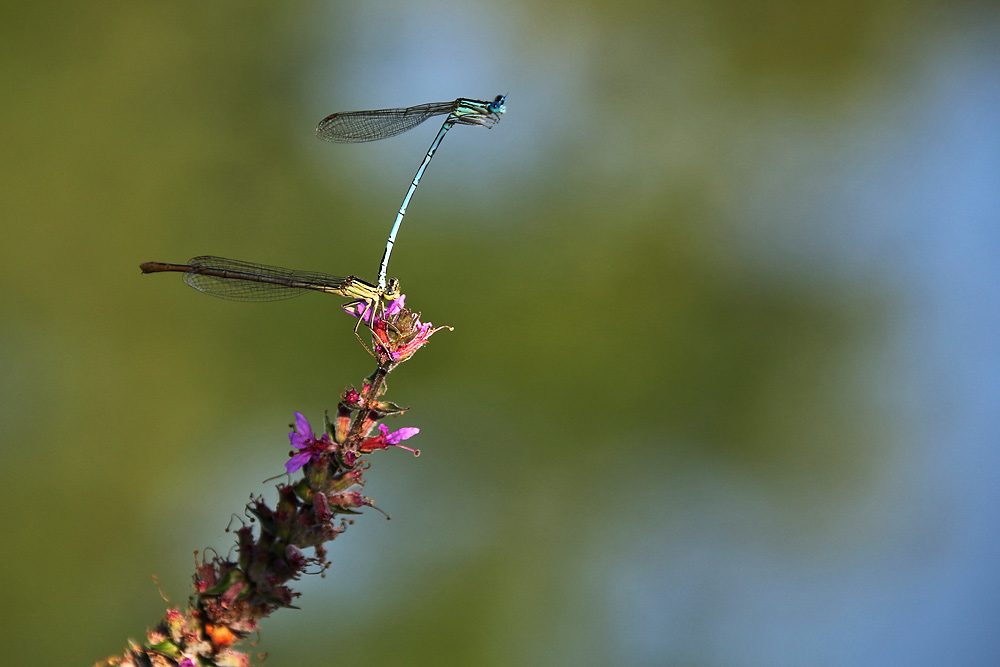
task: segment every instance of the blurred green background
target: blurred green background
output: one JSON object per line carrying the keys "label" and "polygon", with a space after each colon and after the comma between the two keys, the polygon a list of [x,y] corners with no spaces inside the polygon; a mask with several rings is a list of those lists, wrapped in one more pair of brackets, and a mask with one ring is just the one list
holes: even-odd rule
{"label": "blurred green background", "polygon": [[317,141],[312,128],[329,112],[508,94],[508,112],[492,131],[459,127],[449,134],[410,206],[390,267],[425,320],[455,326],[391,376],[388,398],[412,409],[390,426],[419,425],[419,460],[397,450],[374,454],[366,491],[394,520],[370,511],[331,546],[332,570],[299,584],[301,606],[266,621],[258,648],[275,665],[773,665],[998,664],[1000,601],[1000,409],[1000,269],[1000,11],[987,2],[415,2],[6,3],[0,10],[2,177],[0,188],[0,454],[5,664],[85,665],[120,650],[164,611],[158,590],[180,605],[188,595],[194,549],[230,549],[226,526],[253,492],[272,496],[294,410],[318,423],[342,390],[373,370],[336,301],[321,295],[252,306],[207,298],[170,276],[140,276],[141,261],[181,262],[203,253],[374,279],[389,225],[438,121],[388,142],[343,146]]}

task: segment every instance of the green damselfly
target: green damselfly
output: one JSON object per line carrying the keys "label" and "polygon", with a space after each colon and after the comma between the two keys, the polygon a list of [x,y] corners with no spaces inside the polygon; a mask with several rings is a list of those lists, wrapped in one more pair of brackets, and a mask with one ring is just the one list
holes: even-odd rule
{"label": "green damselfly", "polygon": [[394,278],[384,288],[352,276],[343,277],[317,272],[296,270],[256,263],[213,256],[199,256],[191,259],[185,264],[146,262],[140,265],[142,273],[171,272],[182,272],[184,283],[204,293],[229,300],[252,302],[288,299],[312,291],[334,294],[366,304],[355,330],[363,319],[374,322],[374,317],[387,302],[400,297],[399,281]]}
{"label": "green damselfly", "polygon": [[387,289],[386,280],[387,267],[396,236],[409,203],[425,170],[448,130],[456,124],[482,126],[490,129],[505,111],[505,95],[497,95],[492,102],[462,98],[450,102],[432,103],[403,108],[335,113],[323,119],[318,125],[316,131],[318,137],[324,140],[343,143],[356,143],[379,140],[395,136],[415,127],[432,117],[447,114],[445,121],[430,146],[405,195],[390,232],[378,274],[378,288]]}

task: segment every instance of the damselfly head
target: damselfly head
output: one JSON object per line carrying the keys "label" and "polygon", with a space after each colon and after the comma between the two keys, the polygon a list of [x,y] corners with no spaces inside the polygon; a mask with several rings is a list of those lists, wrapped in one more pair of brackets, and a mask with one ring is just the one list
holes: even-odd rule
{"label": "damselfly head", "polygon": [[496,96],[493,102],[489,103],[489,111],[496,114],[503,114],[505,111],[505,105],[506,95],[502,94]]}
{"label": "damselfly head", "polygon": [[386,288],[382,295],[384,299],[389,300],[397,299],[401,294],[399,279],[394,277],[390,279]]}

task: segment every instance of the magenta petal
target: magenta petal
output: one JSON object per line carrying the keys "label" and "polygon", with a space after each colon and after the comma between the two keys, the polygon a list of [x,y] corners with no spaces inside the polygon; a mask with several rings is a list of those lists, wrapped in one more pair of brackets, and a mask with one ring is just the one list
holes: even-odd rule
{"label": "magenta petal", "polygon": [[390,434],[386,438],[386,443],[392,445],[398,444],[400,442],[408,439],[416,435],[420,429],[416,427],[404,427]]}
{"label": "magenta petal", "polygon": [[386,310],[386,316],[396,315],[395,314],[402,310],[405,304],[405,293],[399,297],[390,302],[390,303]]}
{"label": "magenta petal", "polygon": [[289,437],[291,446],[295,449],[302,449],[308,445],[310,439],[303,435],[296,432],[290,432]]}
{"label": "magenta petal", "polygon": [[373,310],[368,302],[363,300],[358,300],[343,306],[343,310],[352,316],[361,319],[366,323],[370,324],[371,322]]}
{"label": "magenta petal", "polygon": [[292,457],[285,463],[286,471],[290,474],[295,472],[301,468],[310,460],[312,453],[310,452],[301,452]]}
{"label": "magenta petal", "polygon": [[296,428],[299,434],[301,434],[309,439],[313,439],[313,433],[310,425],[307,419],[301,413],[295,412],[296,422]]}

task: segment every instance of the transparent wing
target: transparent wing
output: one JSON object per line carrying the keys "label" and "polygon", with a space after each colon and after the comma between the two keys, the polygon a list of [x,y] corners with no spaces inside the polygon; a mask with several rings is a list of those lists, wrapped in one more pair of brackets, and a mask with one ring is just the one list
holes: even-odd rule
{"label": "transparent wing", "polygon": [[291,270],[285,268],[212,256],[199,256],[188,261],[189,267],[182,278],[186,284],[204,293],[225,299],[248,302],[281,300],[296,297],[308,291],[320,291],[343,295],[348,279],[317,272]]}
{"label": "transparent wing", "polygon": [[336,113],[324,118],[317,126],[316,133],[319,138],[332,142],[357,143],[385,139],[405,132],[434,116],[450,113],[456,108],[456,102],[431,103],[405,108],[386,109]]}

